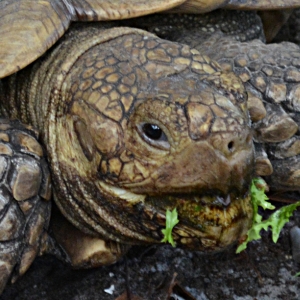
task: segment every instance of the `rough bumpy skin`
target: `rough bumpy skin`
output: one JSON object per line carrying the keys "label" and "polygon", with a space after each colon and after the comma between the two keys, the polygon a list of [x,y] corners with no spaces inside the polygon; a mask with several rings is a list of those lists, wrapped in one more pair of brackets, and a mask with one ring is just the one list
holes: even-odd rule
{"label": "rough bumpy skin", "polygon": [[[253,147],[243,85],[233,74],[222,73],[218,65],[188,47],[159,39],[143,31],[125,28],[102,30],[90,27],[71,32],[49,57],[38,63],[31,69],[10,79],[11,87],[16,81],[18,96],[4,101],[7,105],[6,112],[15,112],[17,117],[36,126],[42,132],[42,138],[47,149],[53,175],[55,201],[69,221],[84,232],[126,243],[148,243],[159,242],[162,238],[161,230],[165,225],[165,210],[178,207],[180,222],[173,234],[177,244],[203,251],[218,250],[227,246],[246,233],[251,221],[252,211],[248,194],[248,189],[254,166]],[[151,123],[161,129],[158,137],[152,139]],[[29,70],[31,78],[27,79]]]}
{"label": "rough bumpy skin", "polygon": [[1,119],[0,122],[0,229],[0,291],[2,291],[8,279],[13,271],[13,282],[18,277],[26,272],[32,262],[43,246],[44,233],[47,229],[50,216],[51,202],[50,176],[46,162],[43,156],[43,151],[41,147],[34,137],[34,133],[30,128],[26,128],[18,122],[11,122]]}

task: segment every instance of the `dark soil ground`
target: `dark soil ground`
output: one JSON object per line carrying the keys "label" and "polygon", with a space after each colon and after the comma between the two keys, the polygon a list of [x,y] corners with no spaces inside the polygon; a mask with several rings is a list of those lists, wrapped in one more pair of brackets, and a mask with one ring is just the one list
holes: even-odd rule
{"label": "dark soil ground", "polygon": [[244,252],[239,255],[235,254],[235,248],[222,253],[206,255],[195,252],[191,252],[169,246],[135,247],[130,250],[126,258],[114,265],[91,270],[72,270],[53,257],[49,256],[38,258],[27,273],[15,284],[7,287],[0,299],[5,300],[21,299],[39,300],[43,299],[86,300],[98,299],[103,300],[127,300],[126,288],[132,293],[130,300],[153,299],[196,300],[235,299],[257,299],[261,300],[266,299],[295,300],[300,298],[300,277],[295,277],[296,273],[300,271],[300,265],[292,260],[289,231],[292,226],[300,224],[300,212],[296,212],[295,216],[285,227],[277,244],[272,243],[269,233],[265,233],[260,241],[252,242]]}

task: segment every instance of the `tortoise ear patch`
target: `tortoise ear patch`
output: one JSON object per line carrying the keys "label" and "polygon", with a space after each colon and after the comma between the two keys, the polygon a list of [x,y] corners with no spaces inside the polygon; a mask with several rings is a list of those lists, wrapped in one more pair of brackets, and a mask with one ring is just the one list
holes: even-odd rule
{"label": "tortoise ear patch", "polygon": [[102,155],[111,157],[122,147],[123,139],[123,134],[121,126],[116,122],[104,116],[100,113],[91,108],[83,101],[75,101],[72,106],[71,111],[75,120],[81,120],[82,124],[79,123],[75,125],[75,130],[83,150],[88,152],[84,153],[91,158],[90,153],[93,144],[96,150]]}
{"label": "tortoise ear patch", "polygon": [[74,120],[74,126],[75,132],[79,141],[79,142],[84,154],[89,161],[92,161],[96,151],[94,143],[92,138],[85,123],[84,122],[80,120],[76,120],[75,122]]}

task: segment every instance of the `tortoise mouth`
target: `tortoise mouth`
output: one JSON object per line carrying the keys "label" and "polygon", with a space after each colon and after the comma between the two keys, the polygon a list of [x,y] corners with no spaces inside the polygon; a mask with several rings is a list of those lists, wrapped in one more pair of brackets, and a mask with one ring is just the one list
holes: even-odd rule
{"label": "tortoise mouth", "polygon": [[165,219],[165,214],[167,209],[172,210],[176,208],[178,212],[179,223],[174,228],[172,233],[177,245],[202,251],[216,251],[221,250],[233,244],[244,237],[251,226],[253,213],[252,208],[251,197],[248,192],[243,196],[237,196],[232,193],[224,197],[208,195],[203,196],[195,195],[186,195],[155,197],[147,197],[145,200],[145,205],[153,208]]}
{"label": "tortoise mouth", "polygon": [[[236,191],[222,197],[219,195],[213,195],[213,191],[205,195],[189,194],[167,194],[159,196],[141,195],[101,182],[98,186],[104,195],[103,199],[109,199],[105,206],[112,209],[107,220],[116,230],[115,240],[120,242],[133,244],[146,243],[160,243],[163,238],[162,230],[166,225],[166,211],[169,210],[177,209],[179,222],[173,229],[172,234],[174,240],[178,246],[205,252],[220,251],[246,236],[248,229],[252,226],[253,210],[249,191],[240,196]],[[110,233],[113,229],[114,228],[110,228]]]}

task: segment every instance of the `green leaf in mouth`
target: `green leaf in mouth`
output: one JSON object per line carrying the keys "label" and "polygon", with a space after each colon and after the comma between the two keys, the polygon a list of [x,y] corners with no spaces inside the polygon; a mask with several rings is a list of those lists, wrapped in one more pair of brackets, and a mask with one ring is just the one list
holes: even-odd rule
{"label": "green leaf in mouth", "polygon": [[179,223],[177,210],[175,207],[172,211],[168,210],[166,212],[166,225],[165,229],[162,229],[162,233],[164,234],[164,238],[160,241],[162,242],[169,243],[174,247],[175,247],[175,243],[172,236],[172,231],[175,225]]}
{"label": "green leaf in mouth", "polygon": [[251,195],[251,199],[253,207],[253,222],[252,227],[248,230],[247,235],[247,239],[237,247],[236,253],[240,253],[242,251],[246,249],[248,242],[260,239],[260,231],[263,229],[267,231],[269,226],[270,226],[272,233],[272,239],[275,244],[279,237],[280,232],[284,225],[288,222],[290,217],[296,208],[300,205],[300,201],[286,206],[284,206],[272,213],[268,219],[263,220],[261,215],[258,212],[258,207],[260,206],[264,209],[268,209],[272,210],[276,208],[268,202],[268,198],[265,193],[266,184],[263,179],[257,178],[252,180],[250,191]]}

